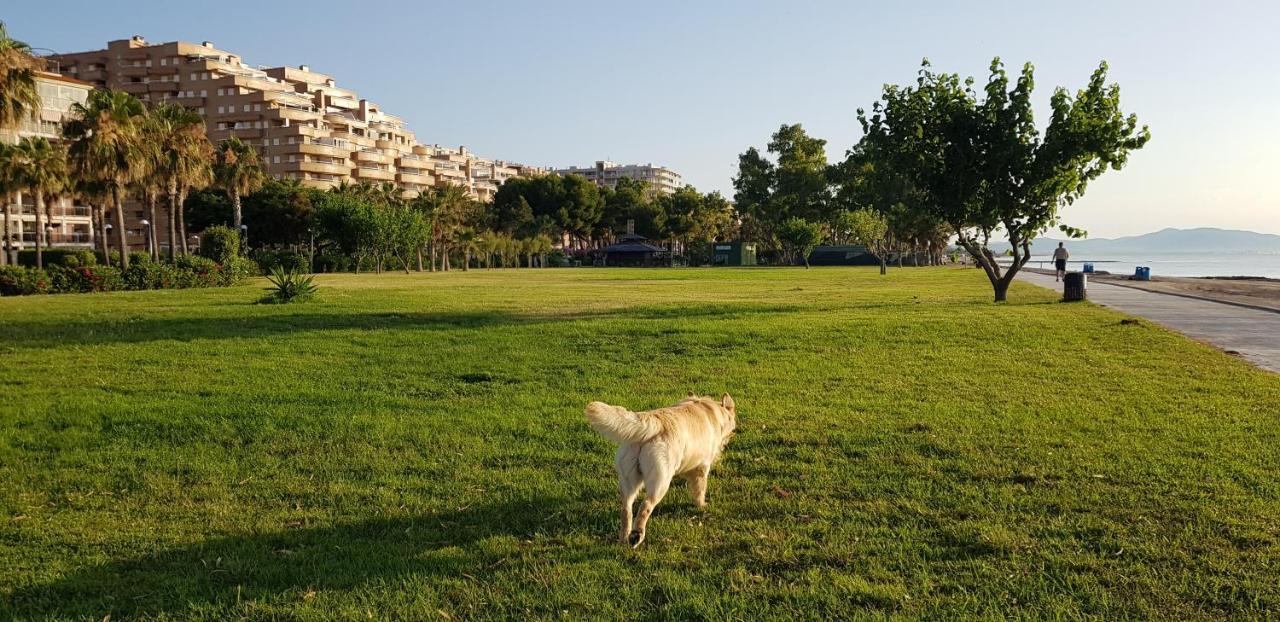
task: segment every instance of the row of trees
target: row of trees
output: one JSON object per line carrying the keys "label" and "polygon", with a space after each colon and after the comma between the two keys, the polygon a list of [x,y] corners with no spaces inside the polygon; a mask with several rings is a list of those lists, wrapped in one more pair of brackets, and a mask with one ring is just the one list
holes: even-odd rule
{"label": "row of trees", "polygon": [[[1101,63],[1085,87],[1073,94],[1059,87],[1051,97],[1052,114],[1043,128],[1035,123],[1031,100],[1035,73],[1029,63],[1013,81],[998,58],[993,60],[985,87],[977,92],[974,79],[934,71],[926,60],[913,86],[887,85],[870,111],[858,110],[863,136],[840,163],[827,163],[825,141],[808,136],[800,125],[783,125],[767,145],[768,158],[754,147],[740,155],[734,195],[744,234],[770,249],[793,251],[823,237],[866,243],[883,259],[887,253],[925,250],[931,261],[938,261],[952,238],[969,253],[989,277],[997,301],[1004,300],[1012,278],[1029,259],[1032,240],[1054,226],[1073,238],[1084,233],[1061,222],[1060,210],[1083,195],[1089,182],[1108,170],[1122,168],[1131,152],[1144,146],[1151,136],[1147,128],[1120,110],[1118,85],[1107,83],[1107,64]],[[1002,266],[988,245],[1003,236],[1013,248],[1011,264]]]}
{"label": "row of trees", "polygon": [[549,176],[509,179],[497,192],[488,217],[488,226],[495,231],[519,237],[537,235],[559,236],[563,232],[568,238],[568,249],[584,251],[609,243],[627,231],[628,223],[632,223],[636,234],[652,239],[668,241],[673,250],[687,250],[690,246],[736,235],[737,227],[731,203],[718,193],[703,194],[688,186],[668,195],[656,194],[645,181],[622,178],[614,188],[601,188],[579,175]]}

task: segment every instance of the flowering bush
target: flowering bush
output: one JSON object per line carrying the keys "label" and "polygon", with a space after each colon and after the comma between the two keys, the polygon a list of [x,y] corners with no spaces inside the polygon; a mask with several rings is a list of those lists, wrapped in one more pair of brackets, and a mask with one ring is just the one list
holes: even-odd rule
{"label": "flowering bush", "polygon": [[33,268],[28,268],[20,266],[2,266],[0,270],[0,295],[9,296],[48,293],[51,285],[49,277],[45,271]]}
{"label": "flowering bush", "polygon": [[49,293],[81,293],[124,290],[126,286],[119,269],[109,266],[92,265],[75,267],[59,266],[51,266],[45,270],[51,283]]}
{"label": "flowering bush", "polygon": [[16,266],[0,267],[0,296],[52,293],[83,293],[128,290],[142,290],[231,286],[258,272],[256,263],[241,257],[232,257],[227,266],[200,256],[180,256],[175,264],[147,261],[133,261],[126,272],[112,266],[90,264],[80,265],[79,258],[71,259],[72,265],[52,265],[43,270]]}

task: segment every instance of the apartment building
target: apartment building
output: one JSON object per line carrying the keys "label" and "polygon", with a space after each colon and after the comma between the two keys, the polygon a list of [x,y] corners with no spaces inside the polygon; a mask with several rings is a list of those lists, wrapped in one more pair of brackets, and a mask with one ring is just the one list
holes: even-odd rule
{"label": "apartment building", "polygon": [[[100,87],[125,90],[147,103],[175,102],[197,111],[204,117],[210,139],[216,143],[233,135],[259,148],[266,171],[275,178],[299,180],[304,186],[325,189],[344,183],[395,183],[411,197],[428,188],[445,183],[463,186],[477,199],[488,200],[504,178],[545,170],[476,157],[464,147],[453,149],[420,143],[401,118],[383,111],[378,104],[360,98],[356,92],[338,86],[334,78],[303,65],[296,67],[256,67],[245,63],[240,56],[215,47],[212,43],[167,42],[154,45],[137,36],[111,42],[102,50],[56,55],[66,74]],[[130,220],[142,219],[136,208],[129,211]]]}
{"label": "apartment building", "polygon": [[[41,99],[41,107],[34,118],[24,120],[15,129],[0,131],[0,141],[15,145],[23,137],[45,137],[52,141],[61,141],[63,124],[69,119],[72,105],[85,102],[94,85],[60,74],[56,63],[46,62],[44,69],[36,73],[37,86]],[[45,235],[53,246],[91,248],[93,241],[91,208],[72,197],[59,197],[46,202]],[[15,193],[11,198],[11,217],[9,228],[15,250],[35,248],[37,237],[34,194],[26,193]]]}
{"label": "apartment building", "polygon": [[603,187],[614,188],[619,179],[626,178],[648,182],[651,192],[658,194],[672,194],[685,185],[680,175],[669,168],[647,164],[638,164],[622,165],[605,160],[595,162],[594,167],[572,167],[555,170],[556,174],[565,175],[574,174],[581,175]]}

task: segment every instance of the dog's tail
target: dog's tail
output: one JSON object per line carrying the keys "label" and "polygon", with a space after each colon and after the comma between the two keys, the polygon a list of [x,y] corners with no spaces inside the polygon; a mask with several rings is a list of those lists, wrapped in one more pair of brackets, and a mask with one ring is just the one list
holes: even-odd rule
{"label": "dog's tail", "polygon": [[587,405],[585,414],[592,428],[607,438],[619,444],[640,443],[662,433],[662,424],[657,418],[638,414],[621,407],[613,406],[597,401]]}

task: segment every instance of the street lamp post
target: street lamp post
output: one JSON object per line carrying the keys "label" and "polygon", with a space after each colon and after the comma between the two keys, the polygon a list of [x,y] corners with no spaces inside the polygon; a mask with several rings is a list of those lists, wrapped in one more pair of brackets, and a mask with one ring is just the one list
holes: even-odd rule
{"label": "street lamp post", "polygon": [[246,256],[248,253],[248,228],[247,224],[240,224],[241,240],[241,245],[242,251]]}
{"label": "street lamp post", "polygon": [[146,251],[155,259],[155,253],[154,246],[152,243],[152,234],[150,221],[146,219],[141,219],[140,223],[144,228],[145,239],[144,243]]}

